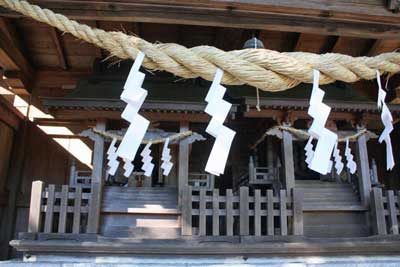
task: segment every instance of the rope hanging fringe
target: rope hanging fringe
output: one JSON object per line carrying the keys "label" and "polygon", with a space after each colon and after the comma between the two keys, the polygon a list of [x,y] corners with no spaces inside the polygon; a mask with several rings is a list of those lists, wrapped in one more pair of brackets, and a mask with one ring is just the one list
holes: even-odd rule
{"label": "rope hanging fringe", "polygon": [[[171,141],[177,139],[182,139],[190,136],[194,133],[191,131],[186,131],[186,132],[174,134],[166,138],[162,138],[150,140],[144,140],[143,139],[142,144],[149,144],[147,143],[155,144],[164,143],[168,138],[170,142]],[[103,137],[113,139],[115,138],[118,141],[122,141],[123,137],[124,136],[122,136],[104,131],[96,128],[92,128],[92,131],[97,134],[101,135]]]}
{"label": "rope hanging fringe", "polygon": [[[277,135],[276,131],[286,131],[298,137],[307,140],[310,136],[310,134],[306,131],[301,129],[297,129],[293,127],[285,126],[273,126],[266,131],[254,144],[250,146],[251,150],[255,149],[268,135]],[[352,135],[349,135],[344,137],[338,138],[338,142],[354,141],[360,136],[367,133],[373,138],[378,138],[375,134],[371,132],[366,129],[361,129],[356,133]]]}
{"label": "rope hanging fringe", "polygon": [[264,49],[245,49],[226,52],[211,46],[200,46],[189,48],[174,43],[160,44],[152,44],[138,37],[114,31],[109,32],[79,23],[64,16],[31,4],[26,1],[12,0],[0,0],[0,6],[7,8],[71,34],[76,37],[108,51],[114,56],[123,59],[135,59],[140,49],[146,56],[143,65],[146,69],[167,71],[184,78],[192,78],[201,77],[211,82],[218,67],[224,71],[223,84],[230,85],[237,85],[248,84],[263,90],[274,92],[289,89],[301,83],[312,83],[313,68],[321,71],[320,84],[327,84],[338,80],[350,83],[363,79],[370,80],[375,79],[375,70],[390,74],[400,72],[400,53],[386,53],[373,57],[353,57],[345,55],[331,53],[320,55],[310,53],[296,52],[278,53],[280,52]]}

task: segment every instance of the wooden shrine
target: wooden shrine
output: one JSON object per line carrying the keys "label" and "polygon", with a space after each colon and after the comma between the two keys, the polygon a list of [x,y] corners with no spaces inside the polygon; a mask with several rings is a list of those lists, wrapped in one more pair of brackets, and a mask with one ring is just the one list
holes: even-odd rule
{"label": "wooden shrine", "polygon": [[[1,259],[31,255],[167,255],[260,255],[265,256],[371,254],[400,254],[399,223],[400,216],[399,129],[400,107],[398,98],[400,75],[382,76],[382,83],[388,88],[386,101],[393,117],[392,147],[396,165],[392,171],[386,171],[386,147],[377,140],[384,127],[376,101],[378,92],[375,80],[351,82],[337,81],[319,86],[325,91],[324,103],[332,107],[325,127],[343,138],[353,136],[348,141],[358,169],[353,174],[346,168],[339,174],[333,170],[324,176],[308,168],[304,148],[308,139],[304,136],[313,121],[308,112],[312,84],[300,82],[291,89],[268,92],[246,84],[224,85],[227,89],[223,99],[232,105],[224,124],[236,132],[223,174],[216,176],[204,170],[215,139],[206,129],[211,117],[205,112],[205,99],[212,82],[202,78],[181,78],[171,73],[141,69],[146,74],[143,87],[149,92],[138,113],[151,122],[143,140],[147,142],[161,139],[150,146],[154,170],[146,177],[139,152],[132,162],[134,170],[125,177],[122,163],[113,176],[109,174],[108,151],[114,136],[123,136],[130,125],[120,117],[127,104],[119,99],[133,61],[117,59],[107,51],[7,8],[0,8],[0,247]],[[151,43],[176,43],[190,48],[205,45],[228,51],[242,49],[247,40],[257,40],[267,49],[282,52],[335,53],[356,57],[374,56],[400,48],[400,27],[399,4],[395,1],[338,1],[333,6],[321,1],[119,1],[92,2],[64,1],[34,1],[39,5],[95,28],[134,34]],[[180,136],[168,145],[173,166],[168,175],[163,175],[163,141],[174,135]],[[346,142],[338,142],[338,149],[344,153]],[[399,64],[391,66],[398,72]]]}

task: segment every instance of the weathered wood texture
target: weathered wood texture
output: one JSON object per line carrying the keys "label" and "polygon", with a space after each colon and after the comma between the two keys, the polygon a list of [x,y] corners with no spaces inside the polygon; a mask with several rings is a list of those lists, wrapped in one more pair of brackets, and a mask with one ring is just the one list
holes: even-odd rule
{"label": "weathered wood texture", "polygon": [[[335,35],[358,36],[373,38],[384,37],[396,37],[399,32],[399,19],[396,15],[389,11],[383,1],[374,0],[370,1],[337,1],[333,3],[329,1],[292,1],[288,0],[278,2],[273,0],[261,1],[202,1],[188,1],[122,1],[117,3],[112,1],[98,2],[76,1],[72,3],[68,1],[51,2],[47,1],[35,1],[41,6],[64,14],[74,19],[87,20],[103,20],[179,24],[258,29]],[[3,15],[12,16],[20,16],[15,13],[1,9]]]}
{"label": "weathered wood texture", "polygon": [[372,223],[373,229],[375,234],[380,235],[399,235],[399,226],[400,204],[400,191],[395,192],[391,190],[384,191],[384,195],[381,188],[374,188],[371,192],[371,202],[372,216],[373,220]]}
{"label": "weathered wood texture", "polygon": [[293,138],[291,134],[283,130],[282,135],[282,148],[284,176],[284,183],[286,190],[290,191],[295,185],[294,167],[293,156]]}
{"label": "weathered wood texture", "polygon": [[303,235],[303,224],[302,195],[300,191],[293,190],[293,195],[288,195],[286,190],[281,190],[278,194],[274,195],[272,190],[260,190],[256,189],[253,194],[249,194],[249,187],[241,187],[238,195],[233,195],[231,190],[227,189],[224,194],[220,194],[219,190],[194,189],[188,186],[185,191],[183,200],[185,205],[182,215],[182,235],[195,235],[204,236],[208,235],[217,236],[232,236],[234,235],[247,236],[299,235]]}
{"label": "weathered wood texture", "polygon": [[90,193],[82,191],[82,187],[78,185],[74,187],[70,187],[67,185],[57,186],[53,184],[49,185],[45,188],[43,182],[39,181],[34,181],[32,187],[31,200],[29,218],[28,232],[37,233],[41,232],[48,233],[58,233],[62,234],[67,233],[72,233],[76,234],[88,232],[87,231],[88,216],[87,215],[91,207],[89,203]]}
{"label": "weathered wood texture", "polygon": [[367,145],[367,139],[366,135],[361,135],[357,140],[357,149],[358,169],[357,169],[359,180],[358,178],[360,196],[362,204],[368,207],[370,204],[370,194],[371,188],[370,171],[368,154]]}
{"label": "weathered wood texture", "polygon": [[[91,209],[89,210],[89,214],[88,233],[98,233],[99,229],[100,219],[100,210],[102,194],[103,186],[103,173],[104,149],[104,139],[101,135],[96,135],[94,145],[93,161],[92,163],[93,167],[91,183],[91,188],[92,192],[90,201]],[[106,127],[105,121],[100,121],[96,123],[96,128],[100,130],[105,131]]]}
{"label": "weathered wood texture", "polygon": [[[189,144],[185,141],[183,141],[179,143],[178,169],[178,206],[181,207],[183,202],[182,203],[183,192],[188,185],[189,165]],[[180,123],[180,132],[185,132],[189,130],[189,123],[188,121],[184,121]]]}

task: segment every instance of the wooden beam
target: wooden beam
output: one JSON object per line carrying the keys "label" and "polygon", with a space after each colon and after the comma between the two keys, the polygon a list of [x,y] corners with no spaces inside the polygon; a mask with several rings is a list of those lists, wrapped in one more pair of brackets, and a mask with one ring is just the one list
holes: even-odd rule
{"label": "wooden beam", "polygon": [[388,52],[392,52],[400,48],[400,40],[398,39],[378,39],[374,41],[369,50],[367,54],[369,56],[374,56],[379,54]]}
{"label": "wooden beam", "polygon": [[0,120],[15,130],[18,130],[20,123],[23,119],[22,115],[6,100],[1,96],[0,97]]}
{"label": "wooden beam", "polygon": [[51,36],[56,48],[57,54],[59,61],[60,65],[62,68],[62,69],[66,70],[68,69],[68,65],[67,60],[65,54],[65,52],[61,39],[62,38],[59,31],[55,28],[51,28],[50,33],[51,31]]}
{"label": "wooden beam", "polygon": [[[187,141],[181,141],[179,144],[179,148],[178,169],[178,193],[179,191],[178,200],[178,204],[181,209],[182,206],[182,201],[185,188],[186,190],[188,185],[189,163],[189,145]],[[185,132],[189,130],[189,122],[187,121],[182,121],[180,124],[180,133]]]}
{"label": "wooden beam", "polygon": [[[336,35],[373,38],[398,38],[400,31],[400,17],[388,10],[382,0],[374,3],[359,1],[334,1],[336,2],[318,1],[286,0],[278,2],[274,0],[256,1],[251,2],[243,0],[232,1],[226,0],[214,1],[204,0],[194,1],[160,0],[151,2],[146,0],[136,1],[105,1],[101,2],[91,1],[54,1],[39,0],[34,2],[44,8],[48,8],[56,12],[61,13],[71,18],[81,20],[104,20],[193,25],[211,26],[294,32],[302,32],[329,35]],[[0,13],[4,16],[21,16],[13,12],[1,8]]]}
{"label": "wooden beam", "polygon": [[0,18],[0,67],[3,67],[7,71],[18,71],[22,74],[20,78],[21,78],[21,82],[28,91],[30,90],[30,84],[33,79],[34,72],[33,68],[24,53],[24,49],[22,43],[18,37],[18,33],[9,19]]}
{"label": "wooden beam", "polygon": [[284,175],[284,182],[285,188],[289,193],[295,186],[295,180],[293,152],[293,139],[292,134],[286,131],[283,131],[282,134],[282,144],[281,142],[282,148],[283,165]]}

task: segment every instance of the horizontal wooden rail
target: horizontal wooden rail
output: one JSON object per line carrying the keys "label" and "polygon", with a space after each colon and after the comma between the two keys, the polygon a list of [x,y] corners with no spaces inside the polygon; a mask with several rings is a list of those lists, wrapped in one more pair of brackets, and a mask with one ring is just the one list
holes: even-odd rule
{"label": "horizontal wooden rail", "polygon": [[252,235],[256,236],[275,235],[303,235],[303,220],[302,197],[301,191],[294,189],[292,194],[287,194],[287,190],[280,190],[279,194],[274,195],[273,190],[255,190],[251,195],[248,187],[241,187],[238,195],[234,195],[231,189],[227,189],[221,196],[219,190],[194,189],[191,187],[186,187],[183,194],[182,219],[182,235],[196,235],[203,236],[207,235],[218,236],[224,235],[229,236],[239,235],[244,236]]}

